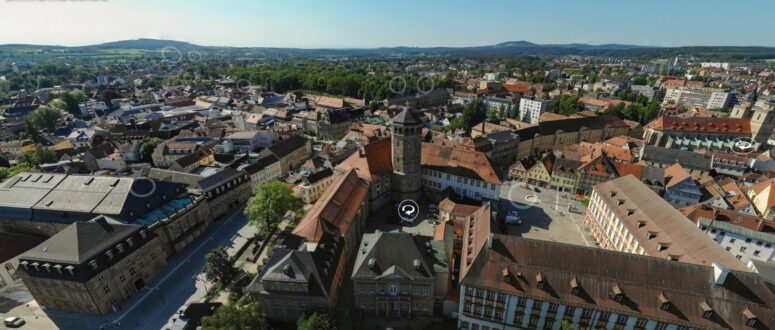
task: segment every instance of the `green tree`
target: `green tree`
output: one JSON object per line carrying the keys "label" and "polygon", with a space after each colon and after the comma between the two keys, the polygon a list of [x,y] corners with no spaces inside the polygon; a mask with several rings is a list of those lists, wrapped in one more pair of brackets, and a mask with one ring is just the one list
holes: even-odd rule
{"label": "green tree", "polygon": [[38,167],[42,164],[56,162],[58,159],[55,152],[49,148],[45,148],[39,147],[33,151],[24,153],[19,157],[18,162],[20,164],[24,164],[30,167]]}
{"label": "green tree", "polygon": [[272,181],[261,185],[256,195],[250,198],[244,211],[250,223],[257,226],[261,234],[265,235],[276,229],[288,211],[295,211],[301,208],[301,200],[293,195],[293,190],[287,185],[279,181]]}
{"label": "green tree", "polygon": [[31,166],[28,164],[19,164],[8,168],[0,167],[0,181],[14,176],[20,173],[25,172],[37,173],[41,171],[38,168]]}
{"label": "green tree", "polygon": [[575,114],[579,111],[579,104],[578,106],[579,97],[574,95],[569,94],[565,94],[561,96],[559,103],[559,113],[563,115],[568,116]]}
{"label": "green tree", "polygon": [[76,115],[80,115],[80,108],[77,106],[81,103],[89,99],[80,89],[75,91],[68,92],[66,93],[62,93],[59,98],[62,101],[66,104],[66,108],[64,110],[72,114]]}
{"label": "green tree", "polygon": [[481,102],[471,102],[465,106],[462,112],[462,118],[464,127],[468,132],[475,125],[485,120],[487,117],[485,110]]}
{"label": "green tree", "polygon": [[202,324],[204,330],[238,330],[251,329],[260,330],[269,329],[262,314],[262,306],[257,302],[253,302],[243,299],[235,303],[229,303],[221,307],[211,316],[204,318]]}
{"label": "green tree", "polygon": [[139,152],[139,157],[142,161],[147,162],[152,162],[152,154],[157,146],[163,142],[162,138],[154,137],[147,137],[142,140]]}
{"label": "green tree", "polygon": [[32,125],[34,129],[39,130],[47,130],[52,131],[57,128],[57,124],[62,114],[60,110],[54,108],[48,107],[40,107],[26,116],[28,117],[26,118],[28,125]]}
{"label": "green tree", "polygon": [[211,281],[220,283],[224,285],[230,281],[237,272],[237,270],[232,264],[229,256],[225,249],[220,247],[209,252],[206,256],[205,275],[208,280]]}
{"label": "green tree", "polygon": [[297,324],[297,330],[327,330],[332,328],[328,315],[324,314],[314,313],[308,317],[306,317],[303,315],[298,319]]}

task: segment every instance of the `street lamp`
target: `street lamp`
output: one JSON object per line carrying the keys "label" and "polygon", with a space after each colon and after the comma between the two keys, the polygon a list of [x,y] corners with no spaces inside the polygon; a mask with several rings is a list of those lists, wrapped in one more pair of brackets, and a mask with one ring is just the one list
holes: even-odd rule
{"label": "street lamp", "polygon": [[154,290],[158,293],[160,298],[163,305],[167,303],[166,302],[163,296],[163,295],[160,290],[159,286],[156,286]]}

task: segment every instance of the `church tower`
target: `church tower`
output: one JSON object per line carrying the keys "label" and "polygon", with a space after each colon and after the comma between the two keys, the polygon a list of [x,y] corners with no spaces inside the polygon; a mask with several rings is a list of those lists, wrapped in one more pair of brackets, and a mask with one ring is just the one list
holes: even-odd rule
{"label": "church tower", "polygon": [[753,139],[761,145],[766,145],[769,138],[775,128],[775,109],[765,105],[760,106],[755,106],[753,109],[753,115],[751,119],[750,124]]}
{"label": "church tower", "polygon": [[421,196],[421,182],[422,178],[421,169],[421,144],[422,121],[411,110],[406,109],[392,119],[392,158],[393,172],[391,185],[393,200],[399,202],[408,199],[419,200]]}

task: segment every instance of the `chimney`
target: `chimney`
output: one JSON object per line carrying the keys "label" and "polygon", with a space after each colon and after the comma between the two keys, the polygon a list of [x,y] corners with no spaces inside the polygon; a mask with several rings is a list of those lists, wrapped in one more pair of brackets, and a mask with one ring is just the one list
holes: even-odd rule
{"label": "chimney", "polygon": [[490,233],[488,237],[486,245],[488,249],[492,249],[493,246],[494,234]]}
{"label": "chimney", "polygon": [[730,270],[722,264],[718,262],[713,262],[712,267],[713,265],[715,283],[718,285],[723,285]]}

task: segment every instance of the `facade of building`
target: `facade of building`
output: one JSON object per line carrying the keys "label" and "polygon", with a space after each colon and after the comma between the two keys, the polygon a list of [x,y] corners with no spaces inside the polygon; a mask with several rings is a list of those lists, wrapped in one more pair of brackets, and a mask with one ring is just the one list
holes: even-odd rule
{"label": "facade of building", "polygon": [[121,302],[145,286],[148,281],[166,264],[165,254],[162,241],[155,233],[140,226],[114,223],[100,216],[92,221],[74,223],[31,250],[20,256],[20,267],[17,272],[39,305],[46,307],[85,313],[103,315],[115,310]]}
{"label": "facade of building", "polygon": [[352,279],[355,290],[355,307],[367,315],[385,319],[396,318],[405,320],[415,318],[418,322],[434,316],[434,309],[440,309],[442,301],[446,296],[449,279],[449,271],[444,243],[440,241],[432,241],[430,237],[398,232],[380,232],[364,235],[359,250],[363,252],[357,254]]}
{"label": "facade of building", "polygon": [[239,205],[247,201],[252,195],[252,182],[248,174],[244,171],[240,171],[227,167],[218,172],[199,181],[197,187],[205,197],[213,219],[218,219],[234,209]]}
{"label": "facade of building", "polygon": [[16,284],[21,283],[21,278],[16,274],[16,270],[19,266],[17,257],[41,243],[46,239],[36,236],[26,235],[12,233],[0,232],[0,241],[2,245],[0,248],[0,293],[4,292],[11,288]]}
{"label": "facade of building", "polygon": [[635,254],[651,256],[673,261],[699,264],[707,266],[714,262],[719,262],[732,269],[746,271],[746,266],[709,239],[678,211],[633,176],[629,175],[594,186],[584,221],[590,228],[593,239],[604,249]]}
{"label": "facade of building", "polygon": [[664,170],[665,180],[665,190],[663,198],[674,207],[679,208],[699,203],[702,196],[701,192],[691,175],[679,164],[675,164]]}
{"label": "facade of building", "polygon": [[413,111],[406,109],[392,119],[393,130],[392,131],[392,163],[393,173],[392,178],[393,200],[401,201],[406,199],[417,200],[421,197],[422,181],[421,161],[422,149],[422,142],[421,138],[422,128],[422,122]]}
{"label": "facade of building", "polygon": [[747,264],[751,260],[770,262],[775,261],[775,225],[772,221],[722,208],[704,205],[697,205],[680,210],[685,215],[697,225],[699,229],[737,258]]}
{"label": "facade of building", "polygon": [[555,189],[559,191],[571,193],[575,191],[575,187],[577,186],[579,177],[578,172],[579,168],[584,164],[579,161],[564,158],[560,157],[560,158],[555,159],[551,176],[550,188]]}
{"label": "facade of building", "polygon": [[[659,258],[645,257],[587,247],[494,234],[475,261],[472,269],[461,283],[457,329],[557,329],[565,329],[564,325],[598,329],[769,329],[775,322],[775,295],[760,275],[746,271],[730,270],[722,264],[715,263],[710,266],[678,263]],[[557,260],[563,260],[563,267],[557,267]]]}
{"label": "facade of building", "polygon": [[295,135],[287,139],[279,142],[269,147],[260,153],[260,157],[263,157],[270,153],[276,156],[280,161],[281,167],[283,172],[287,172],[290,171],[304,163],[309,157],[311,153],[311,144],[307,139],[299,135]]}
{"label": "facade of building", "polygon": [[318,200],[334,180],[334,172],[329,168],[327,168],[308,175],[304,182],[298,185],[299,196],[304,204],[311,204]]}
{"label": "facade of building", "polygon": [[520,136],[516,159],[523,159],[533,155],[540,155],[547,151],[551,151],[556,144],[575,144],[584,141],[592,143],[604,141],[616,136],[629,134],[630,126],[621,119],[608,116],[597,116],[593,117],[573,118],[540,122],[537,126],[528,127],[515,131]]}
{"label": "facade of building", "polygon": [[519,105],[519,112],[520,120],[532,124],[538,124],[542,113],[547,110],[551,101],[549,100],[537,100],[526,98],[521,98]]}
{"label": "facade of building", "polygon": [[746,193],[759,215],[766,219],[771,220],[775,219],[775,182],[769,181],[763,181],[753,185]]}
{"label": "facade of building", "polygon": [[259,188],[262,184],[282,177],[283,173],[279,159],[274,154],[268,154],[261,158],[257,159],[254,163],[238,167],[237,169],[246,171],[250,177],[252,194],[256,194]]}

